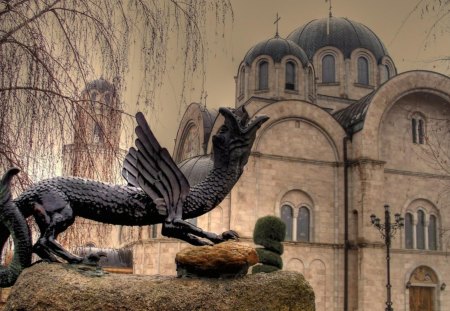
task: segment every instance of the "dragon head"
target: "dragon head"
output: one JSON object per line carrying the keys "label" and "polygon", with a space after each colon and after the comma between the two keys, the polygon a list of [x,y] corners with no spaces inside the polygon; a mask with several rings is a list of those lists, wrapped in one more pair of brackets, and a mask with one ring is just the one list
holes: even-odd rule
{"label": "dragon head", "polygon": [[220,128],[216,135],[212,137],[214,157],[214,167],[224,167],[235,166],[242,171],[248,160],[252,146],[256,137],[256,133],[263,123],[270,118],[266,116],[256,116],[251,119],[243,106],[237,109],[224,108],[220,108],[219,111],[225,118],[224,124]]}

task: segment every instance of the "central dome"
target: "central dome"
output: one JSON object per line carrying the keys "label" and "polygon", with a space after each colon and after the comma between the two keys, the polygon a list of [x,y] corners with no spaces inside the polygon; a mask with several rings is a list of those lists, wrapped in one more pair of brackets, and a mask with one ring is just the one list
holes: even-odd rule
{"label": "central dome", "polygon": [[308,58],[304,51],[297,45],[293,42],[279,37],[278,35],[274,37],[263,41],[259,43],[254,46],[249,50],[244,58],[244,64],[250,65],[258,56],[265,55],[270,56],[274,62],[280,62],[283,57],[290,55],[297,57],[301,62],[304,67],[308,64]]}
{"label": "central dome", "polygon": [[383,57],[388,55],[386,48],[378,37],[367,27],[360,23],[352,21],[346,18],[331,17],[314,20],[294,30],[287,38],[298,44],[306,53],[311,60],[316,51],[326,46],[332,46],[341,50],[345,58],[350,58],[351,53],[358,48],[363,48],[371,51],[379,63]]}

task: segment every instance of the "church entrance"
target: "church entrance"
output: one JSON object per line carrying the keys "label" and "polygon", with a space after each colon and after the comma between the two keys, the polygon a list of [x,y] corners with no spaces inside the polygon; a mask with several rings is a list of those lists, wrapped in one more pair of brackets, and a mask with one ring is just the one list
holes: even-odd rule
{"label": "church entrance", "polygon": [[411,286],[409,290],[410,300],[410,311],[435,311],[434,302],[434,289],[435,288],[431,287]]}
{"label": "church entrance", "polygon": [[410,278],[408,283],[409,291],[409,311],[436,311],[436,290],[438,282],[437,277],[435,273],[431,268],[424,266],[420,266],[413,271]]}

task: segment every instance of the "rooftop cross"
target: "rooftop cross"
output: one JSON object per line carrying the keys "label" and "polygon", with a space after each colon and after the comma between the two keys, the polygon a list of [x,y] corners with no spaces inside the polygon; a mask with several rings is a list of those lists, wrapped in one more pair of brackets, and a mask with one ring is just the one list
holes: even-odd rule
{"label": "rooftop cross", "polygon": [[279,35],[278,28],[278,22],[280,21],[281,17],[280,18],[277,11],[276,19],[274,23],[275,25],[276,23],[276,37],[280,36]]}
{"label": "rooftop cross", "polygon": [[332,17],[332,0],[325,0],[325,2],[329,2],[329,17]]}

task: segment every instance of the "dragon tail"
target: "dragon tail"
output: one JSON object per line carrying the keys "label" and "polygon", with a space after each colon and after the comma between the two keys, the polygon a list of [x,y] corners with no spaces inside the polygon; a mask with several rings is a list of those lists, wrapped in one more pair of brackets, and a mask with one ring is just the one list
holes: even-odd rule
{"label": "dragon tail", "polygon": [[0,251],[4,251],[3,249],[6,242],[10,235],[12,236],[14,247],[14,253],[13,258],[9,265],[0,267],[0,288],[12,286],[15,282],[23,269],[31,265],[32,249],[31,235],[25,218],[19,210],[12,199],[10,187],[12,178],[20,171],[18,168],[10,168],[4,175],[0,182]]}

